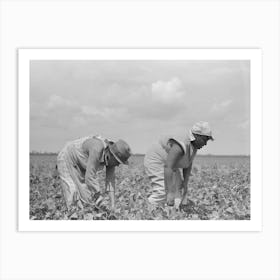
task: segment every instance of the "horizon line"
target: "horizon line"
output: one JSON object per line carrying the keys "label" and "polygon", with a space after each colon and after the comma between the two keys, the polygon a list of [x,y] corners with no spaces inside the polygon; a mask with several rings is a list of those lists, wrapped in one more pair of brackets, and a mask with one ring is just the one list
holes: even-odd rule
{"label": "horizon line", "polygon": [[[246,157],[250,157],[250,154],[214,154],[209,153],[205,154],[198,154],[195,156],[222,156],[227,157],[225,156]],[[28,153],[31,155],[56,155],[60,152],[41,152],[33,151]],[[133,153],[132,156],[145,156],[145,153]]]}

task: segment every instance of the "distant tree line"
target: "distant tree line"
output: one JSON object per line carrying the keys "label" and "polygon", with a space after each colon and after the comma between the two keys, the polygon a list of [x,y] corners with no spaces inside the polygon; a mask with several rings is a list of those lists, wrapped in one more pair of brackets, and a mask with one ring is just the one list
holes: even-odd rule
{"label": "distant tree line", "polygon": [[58,153],[59,152],[54,152],[40,151],[36,151],[32,150],[30,153],[30,155],[57,155]]}
{"label": "distant tree line", "polygon": [[[239,154],[235,155],[223,155],[207,154],[199,154],[196,156],[201,157],[250,157],[250,155]],[[34,151],[34,150],[30,152],[30,155],[56,155],[59,153],[57,152],[38,151]],[[138,153],[134,153],[133,156],[139,156],[144,157],[145,155],[146,154]]]}

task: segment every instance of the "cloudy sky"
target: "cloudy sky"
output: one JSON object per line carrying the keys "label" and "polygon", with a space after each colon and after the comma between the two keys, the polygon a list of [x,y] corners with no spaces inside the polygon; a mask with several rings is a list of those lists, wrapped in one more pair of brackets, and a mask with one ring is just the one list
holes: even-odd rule
{"label": "cloudy sky", "polygon": [[67,141],[94,134],[99,134],[112,140],[123,139],[129,143],[134,153],[145,153],[150,144],[156,141],[162,135],[179,135],[183,137],[188,131],[192,124],[200,120],[209,122],[215,139],[198,153],[203,154],[250,154],[250,66],[249,61],[152,61],[40,61],[32,60],[30,66],[30,150],[56,152],[60,150]]}

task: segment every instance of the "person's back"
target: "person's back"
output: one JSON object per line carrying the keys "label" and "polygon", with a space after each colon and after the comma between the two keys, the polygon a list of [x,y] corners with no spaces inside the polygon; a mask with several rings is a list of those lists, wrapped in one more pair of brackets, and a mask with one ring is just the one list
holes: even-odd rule
{"label": "person's back", "polygon": [[165,203],[166,199],[166,192],[164,182],[164,167],[167,161],[168,155],[173,144],[175,143],[180,146],[183,152],[183,155],[174,167],[172,180],[177,187],[176,196],[180,197],[180,189],[182,182],[181,168],[186,168],[190,165],[196,153],[196,151],[191,146],[189,137],[187,135],[184,140],[179,137],[164,136],[159,139],[157,143],[151,145],[145,156],[144,161],[145,170],[148,176],[151,181],[152,187],[152,192],[148,199],[151,204],[160,204]]}
{"label": "person's back", "polygon": [[68,207],[75,201],[81,201],[85,203],[92,204],[100,195],[100,187],[96,172],[102,170],[106,165],[106,184],[109,184],[114,190],[114,167],[121,163],[125,164],[130,155],[130,149],[127,143],[122,140],[119,140],[115,143],[100,136],[87,136],[67,143],[58,155],[57,162],[58,171],[61,179],[61,184],[66,203]]}
{"label": "person's back", "polygon": [[145,169],[148,176],[151,181],[152,193],[148,199],[153,204],[165,203],[166,200],[168,205],[173,205],[176,197],[180,198],[181,193],[181,189],[184,189],[183,197],[181,203],[186,201],[187,186],[189,177],[191,173],[192,163],[198,149],[199,149],[206,145],[209,139],[213,140],[210,128],[207,122],[197,122],[183,139],[167,136],[162,138],[154,145],[152,145],[145,155],[144,162]]}
{"label": "person's back", "polygon": [[174,143],[178,144],[181,148],[184,154],[180,160],[176,165],[176,168],[187,168],[191,163],[196,154],[196,150],[192,147],[190,140],[190,139],[187,135],[184,140],[179,137],[169,136],[162,136],[157,143],[152,144],[148,151],[147,151],[145,155],[144,162],[145,165],[149,165],[150,163],[159,164],[165,164],[167,159],[168,154],[171,148]]}

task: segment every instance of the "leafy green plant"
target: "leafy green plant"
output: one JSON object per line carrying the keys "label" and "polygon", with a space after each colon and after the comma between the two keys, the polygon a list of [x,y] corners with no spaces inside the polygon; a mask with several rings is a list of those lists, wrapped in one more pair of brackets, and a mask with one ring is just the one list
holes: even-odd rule
{"label": "leafy green plant", "polygon": [[[109,196],[105,194],[108,209],[100,209],[87,205],[81,210],[77,205],[73,205],[68,211],[63,198],[58,176],[55,169],[56,157],[40,155],[41,156],[31,156],[30,175],[30,219],[37,220],[44,220],[48,219],[55,220],[76,220],[80,219],[89,220],[178,220],[246,220],[250,219],[250,163],[248,159],[225,162],[208,161],[207,158],[203,161],[195,163],[193,170],[193,174],[190,178],[188,193],[189,203],[187,208],[182,211],[173,207],[156,207],[149,205],[147,198],[151,191],[151,187],[150,182],[145,173],[144,170],[142,157],[135,157],[129,167],[125,166],[121,166],[116,173],[116,207],[114,212],[109,210]],[[105,172],[99,172],[98,177],[103,190],[105,193],[104,181]]]}

